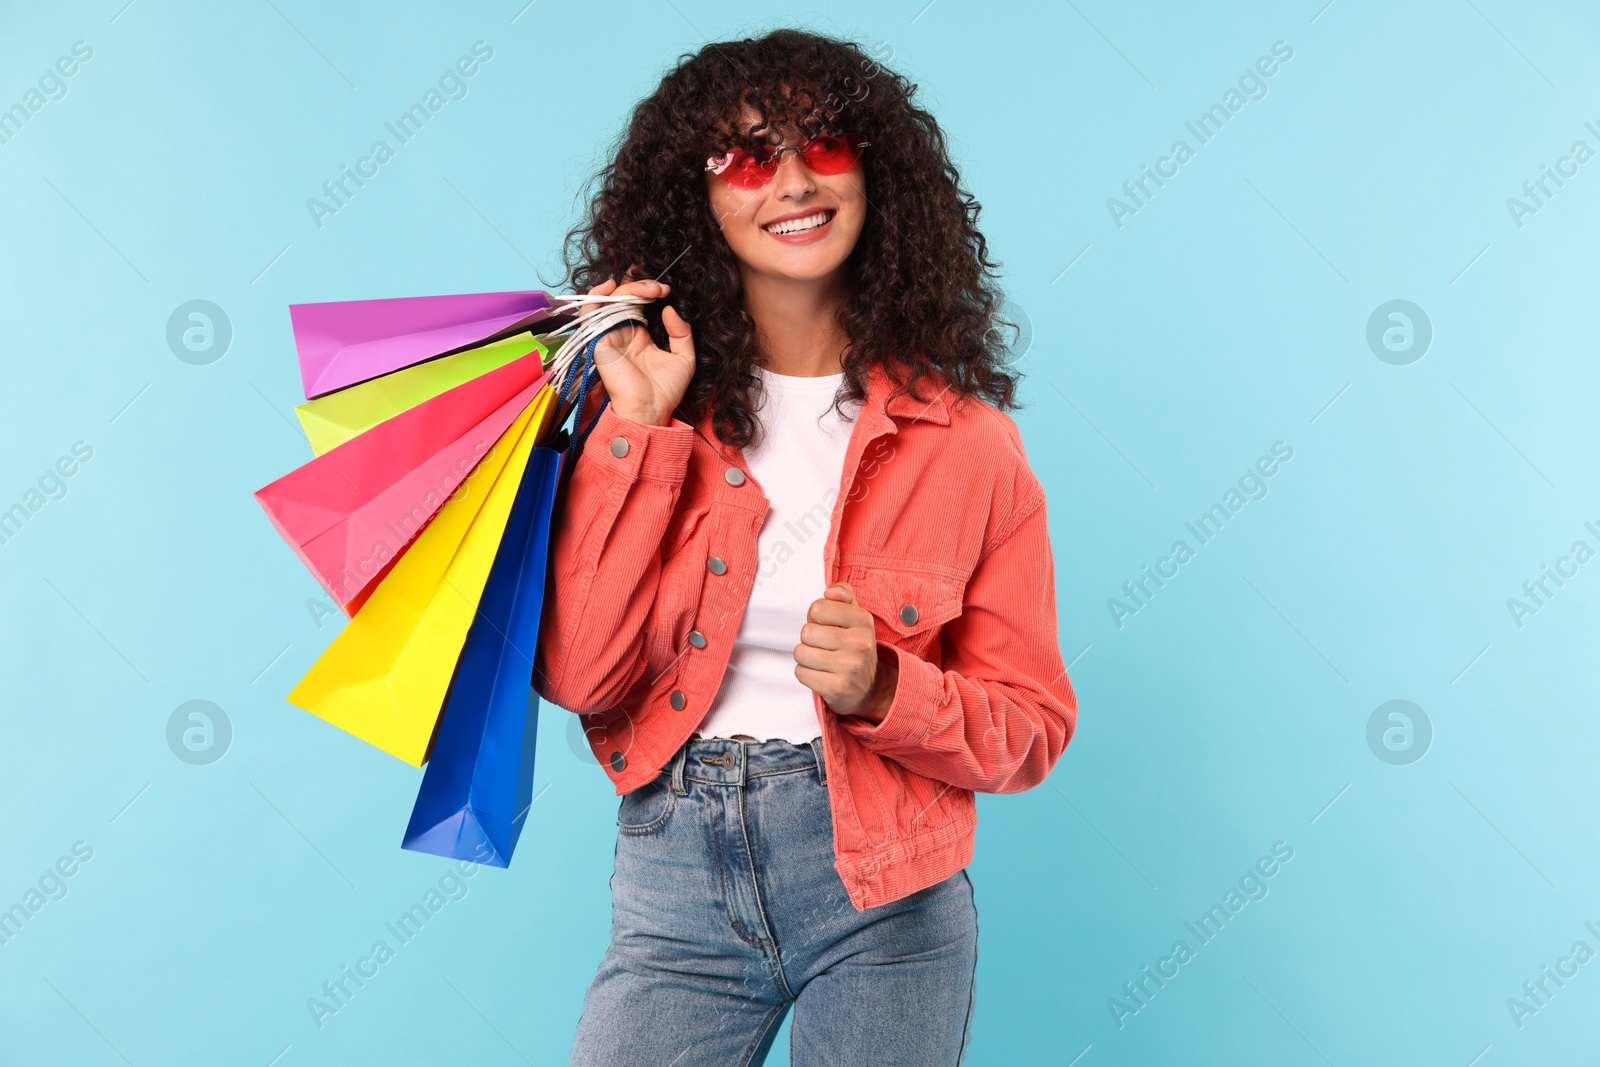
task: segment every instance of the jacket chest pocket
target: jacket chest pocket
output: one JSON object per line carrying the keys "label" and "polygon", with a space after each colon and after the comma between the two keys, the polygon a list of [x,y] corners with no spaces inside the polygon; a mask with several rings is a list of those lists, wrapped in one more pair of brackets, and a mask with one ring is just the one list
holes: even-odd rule
{"label": "jacket chest pocket", "polygon": [[962,613],[966,581],[944,573],[884,564],[858,562],[844,568],[842,580],[850,583],[860,604],[873,614],[877,622],[878,639],[920,655],[926,653],[944,624]]}

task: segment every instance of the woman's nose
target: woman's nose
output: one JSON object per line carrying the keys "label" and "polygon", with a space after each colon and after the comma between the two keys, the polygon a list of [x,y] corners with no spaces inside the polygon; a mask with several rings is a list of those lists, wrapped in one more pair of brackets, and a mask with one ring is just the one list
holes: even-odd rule
{"label": "woman's nose", "polygon": [[811,171],[805,165],[799,151],[795,149],[787,149],[780,152],[777,172],[774,178],[775,191],[778,195],[798,198],[814,190],[815,186]]}

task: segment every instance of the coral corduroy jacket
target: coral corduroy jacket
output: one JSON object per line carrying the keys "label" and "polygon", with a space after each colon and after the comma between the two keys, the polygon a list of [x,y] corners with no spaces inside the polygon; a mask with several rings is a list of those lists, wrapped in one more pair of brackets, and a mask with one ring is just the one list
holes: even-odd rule
{"label": "coral corduroy jacket", "polygon": [[[927,402],[899,393],[881,363],[872,368],[867,399],[853,424],[838,492],[821,503],[832,511],[823,560],[828,583],[846,581],[875,620],[881,654],[898,662],[897,690],[882,723],[836,714],[814,693],[827,770],[837,870],[857,910],[897,900],[962,870],[974,856],[977,792],[1018,793],[1044,781],[1076,728],[1076,700],[1057,642],[1054,572],[1043,489],[1029,466],[1015,422],[979,397],[960,398],[935,374],[918,385]],[[593,751],[621,796],[653,780],[698,725],[718,691],[759,564],[757,541],[769,504],[738,450],[717,442],[708,413],[696,427],[678,419],[659,428],[623,418],[606,406],[572,469],[555,523],[535,688],[545,699],[581,715]]]}

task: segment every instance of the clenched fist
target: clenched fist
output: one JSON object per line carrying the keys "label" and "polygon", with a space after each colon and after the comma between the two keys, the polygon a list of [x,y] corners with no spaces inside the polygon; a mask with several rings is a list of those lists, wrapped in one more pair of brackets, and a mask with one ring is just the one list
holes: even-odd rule
{"label": "clenched fist", "polygon": [[820,695],[828,708],[837,714],[858,716],[876,724],[883,720],[892,704],[898,680],[897,661],[892,651],[879,652],[873,615],[857,603],[849,583],[837,583],[811,604],[800,633],[801,643],[794,648],[796,679]]}

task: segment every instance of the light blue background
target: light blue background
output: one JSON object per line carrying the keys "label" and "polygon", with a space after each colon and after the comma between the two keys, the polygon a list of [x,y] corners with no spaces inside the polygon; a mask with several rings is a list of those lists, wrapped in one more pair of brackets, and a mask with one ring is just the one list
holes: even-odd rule
{"label": "light blue background", "polygon": [[[1505,603],[1600,521],[1595,422],[1600,159],[1589,163],[1519,228],[1505,202],[1600,122],[1600,15],[1587,3],[1469,3],[1011,4],[819,3],[804,24],[857,38],[915,80],[947,132],[1030,335],[1020,426],[1049,498],[1062,648],[1082,703],[1078,733],[1049,783],[1022,795],[982,797],[976,883],[982,936],[972,1064],[1555,1064],[1592,1056],[1600,1021],[1600,961],[1590,962],[1519,1029],[1505,1003],[1600,923],[1595,710],[1600,563],[1589,563],[1519,628]],[[536,287],[625,114],[680,52],[792,20],[787,4],[324,5],[298,1],[104,3],[3,5],[0,106],[11,106],[79,39],[95,54],[0,152],[5,388],[0,507],[10,506],[80,439],[95,455],[0,551],[4,638],[0,651],[0,908],[18,901],[80,839],[95,855],[0,953],[0,1062],[97,1064],[561,1063],[607,932],[615,795],[554,710],[540,724],[539,798],[511,870],[483,870],[321,1030],[305,1004],[440,879],[447,862],[398,848],[420,773],[283,702],[339,625],[308,610],[319,589],[264,519],[250,492],[310,457],[290,414],[301,399],[286,307],[292,302]],[[479,39],[495,56],[348,205],[318,229],[304,204]],[[1106,605],[1279,440],[1295,454],[1211,543],[1119,630]],[[1107,1002],[1156,960],[1278,840],[1295,858],[1122,1029]],[[165,742],[168,716],[191,699],[215,701],[233,722],[232,750],[210,767],[180,763]],[[168,315],[192,298],[223,306],[235,333],[224,359],[202,367],[179,361],[164,341]],[[1392,298],[1421,305],[1435,334],[1421,361],[1391,366],[1366,346],[1367,317]],[[1392,698],[1423,707],[1435,734],[1421,761],[1391,766],[1367,746],[1367,718]],[[1183,129],[1279,40],[1295,54],[1208,145]],[[1196,156],[1119,230],[1105,202],[1183,136]]]}

